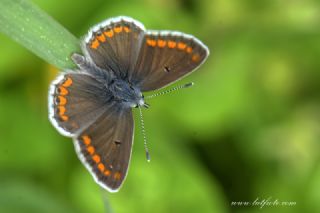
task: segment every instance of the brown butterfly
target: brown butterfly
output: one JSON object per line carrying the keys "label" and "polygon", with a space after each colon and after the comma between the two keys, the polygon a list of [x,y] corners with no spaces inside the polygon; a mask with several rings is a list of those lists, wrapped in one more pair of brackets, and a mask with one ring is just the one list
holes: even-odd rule
{"label": "brown butterfly", "polygon": [[74,70],[65,70],[51,84],[49,94],[49,117],[51,122],[60,133],[73,138],[77,155],[99,185],[112,192],[118,191],[127,174],[133,142],[134,122],[131,107],[147,107],[142,92],[158,89],[168,85],[189,74],[202,64],[209,55],[209,50],[204,44],[193,36],[178,32],[170,31],[156,31],[146,30],[142,23],[128,17],[115,17],[107,20],[91,28],[82,42],[82,49],[84,56],[74,53],[72,58],[78,68]]}

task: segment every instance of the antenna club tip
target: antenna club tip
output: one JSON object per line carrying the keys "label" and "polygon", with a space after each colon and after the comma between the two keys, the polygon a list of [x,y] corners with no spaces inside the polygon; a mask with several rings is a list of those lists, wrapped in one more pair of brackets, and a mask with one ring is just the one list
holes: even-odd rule
{"label": "antenna club tip", "polygon": [[183,86],[186,88],[193,86],[195,84],[192,82],[188,83]]}
{"label": "antenna club tip", "polygon": [[149,152],[146,152],[146,156],[147,162],[150,162],[151,161]]}

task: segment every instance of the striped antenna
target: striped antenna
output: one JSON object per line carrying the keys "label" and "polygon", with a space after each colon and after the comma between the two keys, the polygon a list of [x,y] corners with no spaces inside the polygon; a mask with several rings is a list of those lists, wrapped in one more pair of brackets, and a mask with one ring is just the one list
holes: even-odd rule
{"label": "striped antenna", "polygon": [[145,99],[148,99],[156,97],[162,95],[170,93],[174,91],[176,91],[184,88],[188,88],[194,85],[194,83],[192,82],[182,85],[180,85],[164,91],[162,91],[158,93],[153,94],[149,96],[146,96]]}
{"label": "striped antenna", "polygon": [[149,163],[151,159],[150,158],[149,149],[148,151],[147,142],[146,133],[144,123],[142,111],[141,107],[139,106],[140,117],[141,125],[141,129],[143,137],[144,143],[144,147],[146,155],[146,158]]}

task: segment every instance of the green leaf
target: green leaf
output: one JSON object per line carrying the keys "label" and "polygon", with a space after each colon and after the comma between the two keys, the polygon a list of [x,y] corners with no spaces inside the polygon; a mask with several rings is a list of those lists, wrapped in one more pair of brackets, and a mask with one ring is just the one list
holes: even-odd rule
{"label": "green leaf", "polygon": [[79,52],[80,47],[78,39],[52,18],[35,5],[27,0],[0,0],[0,31],[2,32],[40,57],[49,63],[61,69],[74,67],[74,65],[69,56],[74,52]]}

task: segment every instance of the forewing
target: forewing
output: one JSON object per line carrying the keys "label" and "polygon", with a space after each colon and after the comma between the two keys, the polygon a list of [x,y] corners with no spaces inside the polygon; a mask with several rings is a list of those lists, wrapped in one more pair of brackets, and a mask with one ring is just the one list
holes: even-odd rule
{"label": "forewing", "polygon": [[93,124],[85,130],[74,140],[75,148],[80,159],[92,175],[97,183],[102,187],[112,192],[118,191],[126,176],[130,159],[133,140],[133,130],[134,126],[132,113],[131,109],[121,109],[115,106],[111,111],[104,114]]}
{"label": "forewing", "polygon": [[144,38],[145,28],[141,23],[128,17],[118,17],[109,19],[97,25],[90,29],[88,35],[85,37],[83,46],[84,51],[96,65],[109,71],[113,71],[118,77],[125,78],[132,72],[137,59],[141,44]]}
{"label": "forewing", "polygon": [[143,40],[141,48],[131,81],[138,85],[142,91],[148,91],[158,89],[176,81],[177,80],[193,71],[203,63],[209,54],[208,48],[199,40],[192,36],[178,32],[164,31],[147,31],[147,32]]}
{"label": "forewing", "polygon": [[100,116],[112,106],[111,101],[111,97],[105,89],[103,84],[97,81],[89,75],[78,72],[67,72],[60,75],[51,83],[49,94],[49,116],[50,120],[60,133],[66,136],[73,136],[96,120]]}

